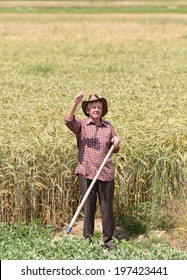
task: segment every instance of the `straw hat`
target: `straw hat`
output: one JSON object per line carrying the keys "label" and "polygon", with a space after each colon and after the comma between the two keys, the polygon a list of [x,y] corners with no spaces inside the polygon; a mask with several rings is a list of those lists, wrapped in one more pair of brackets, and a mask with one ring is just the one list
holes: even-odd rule
{"label": "straw hat", "polygon": [[82,104],[82,109],[85,115],[89,117],[89,113],[88,115],[87,110],[88,103],[90,103],[96,101],[100,101],[102,103],[102,107],[103,111],[101,117],[103,117],[108,111],[107,100],[104,98],[99,98],[98,95],[94,94],[91,94],[89,97],[88,101],[83,101]]}

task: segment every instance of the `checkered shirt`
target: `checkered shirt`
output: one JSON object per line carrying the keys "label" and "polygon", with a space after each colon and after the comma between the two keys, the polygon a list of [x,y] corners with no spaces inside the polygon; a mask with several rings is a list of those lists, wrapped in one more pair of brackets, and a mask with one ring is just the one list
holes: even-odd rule
{"label": "checkered shirt", "polygon": [[[97,126],[90,118],[76,119],[75,116],[72,120],[68,120],[65,116],[65,123],[68,128],[75,134],[77,140],[78,152],[78,161],[77,166],[75,172],[77,175],[80,174],[89,179],[93,179],[98,170],[107,154],[111,146],[111,140],[116,134],[112,125],[107,121],[102,120],[102,122]],[[98,180],[106,181],[110,181],[114,179],[114,169],[112,163],[111,156],[107,161],[100,174]],[[118,149],[113,152],[118,152]]]}

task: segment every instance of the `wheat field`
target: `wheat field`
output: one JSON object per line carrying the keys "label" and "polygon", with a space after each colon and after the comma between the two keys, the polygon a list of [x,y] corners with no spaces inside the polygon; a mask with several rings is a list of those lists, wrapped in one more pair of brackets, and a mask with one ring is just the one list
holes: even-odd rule
{"label": "wheat field", "polygon": [[[168,201],[173,203],[172,211],[176,212],[175,198],[186,199],[187,163],[187,46],[187,14],[141,14],[137,15],[125,14],[2,14],[0,18],[0,59],[1,63],[0,72],[0,179],[0,220],[7,223],[22,221],[29,222],[36,219],[41,219],[43,223],[66,224],[72,216],[80,200],[76,177],[74,173],[77,155],[77,149],[74,137],[64,124],[64,116],[68,110],[77,91],[83,90],[87,98],[92,91],[108,99],[109,111],[105,118],[112,123],[121,139],[121,152],[113,156],[116,176],[115,206],[115,214],[120,217],[130,212],[136,213],[138,206],[157,197],[161,206]],[[186,211],[185,204],[181,204],[181,211],[176,214],[180,216]],[[84,116],[79,108],[76,116]]]}

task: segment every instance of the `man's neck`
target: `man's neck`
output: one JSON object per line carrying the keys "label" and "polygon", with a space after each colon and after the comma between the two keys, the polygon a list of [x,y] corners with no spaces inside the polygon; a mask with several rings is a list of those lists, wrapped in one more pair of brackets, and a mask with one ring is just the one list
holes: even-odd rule
{"label": "man's neck", "polygon": [[101,119],[99,118],[100,119],[95,119],[91,118],[91,121],[95,123],[95,125],[99,125],[101,123]]}

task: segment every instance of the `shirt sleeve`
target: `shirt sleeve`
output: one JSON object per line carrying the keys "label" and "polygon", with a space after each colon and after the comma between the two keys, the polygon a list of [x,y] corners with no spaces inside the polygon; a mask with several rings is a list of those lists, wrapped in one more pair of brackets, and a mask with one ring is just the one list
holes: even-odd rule
{"label": "shirt sleeve", "polygon": [[81,123],[77,118],[76,120],[75,116],[70,120],[68,120],[67,115],[66,115],[64,119],[65,123],[66,126],[77,136],[80,132],[81,127]]}
{"label": "shirt sleeve", "polygon": [[[112,138],[115,136],[117,136],[117,135],[112,125],[111,124]],[[114,148],[113,153],[118,153],[120,149],[120,147],[119,147],[115,149]]]}

